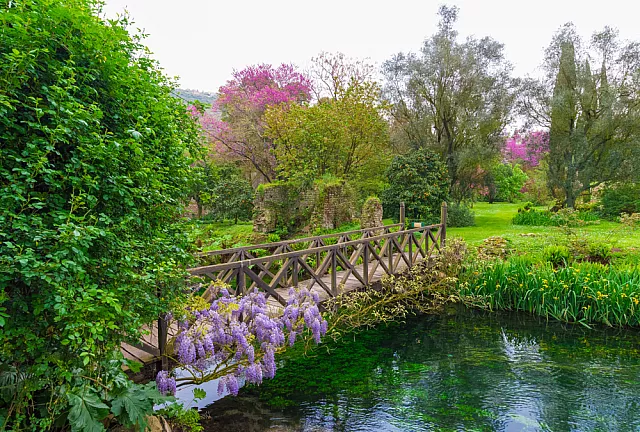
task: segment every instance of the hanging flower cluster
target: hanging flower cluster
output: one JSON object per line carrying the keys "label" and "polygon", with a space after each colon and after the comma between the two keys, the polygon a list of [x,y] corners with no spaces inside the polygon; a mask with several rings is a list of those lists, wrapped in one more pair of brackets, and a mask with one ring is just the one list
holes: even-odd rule
{"label": "hanging flower cluster", "polygon": [[219,378],[218,392],[222,393],[225,389],[232,394],[237,395],[240,385],[239,380],[243,378],[247,383],[260,384],[264,378],[273,378],[276,371],[275,353],[282,350],[287,342],[292,346],[305,329],[310,329],[315,341],[319,343],[322,335],[326,334],[328,325],[322,317],[318,308],[318,295],[305,289],[298,291],[292,288],[289,293],[289,299],[281,317],[273,317],[274,313],[269,311],[265,293],[256,290],[242,297],[231,296],[225,288],[220,291],[221,296],[213,302],[209,308],[193,312],[191,319],[180,323],[180,330],[175,340],[176,359],[182,369],[188,372],[191,377],[173,378],[163,371],[159,373],[156,380],[158,388],[162,393],[175,393],[176,381],[182,384],[198,384]]}

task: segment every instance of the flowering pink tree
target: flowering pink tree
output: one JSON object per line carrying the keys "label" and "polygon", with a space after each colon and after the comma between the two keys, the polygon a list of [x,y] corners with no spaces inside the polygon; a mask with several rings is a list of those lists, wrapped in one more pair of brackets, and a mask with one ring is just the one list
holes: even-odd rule
{"label": "flowering pink tree", "polygon": [[535,131],[524,133],[516,131],[512,137],[507,138],[503,150],[503,154],[506,160],[511,163],[522,163],[528,167],[535,167],[539,165],[540,161],[549,151],[549,131]]}
{"label": "flowering pink tree", "polygon": [[319,312],[317,294],[305,289],[297,291],[292,288],[289,293],[289,300],[281,316],[276,317],[268,309],[265,293],[256,290],[242,297],[231,296],[224,287],[220,292],[221,296],[205,309],[193,311],[188,318],[179,324],[180,331],[175,340],[176,361],[186,375],[175,379],[167,371],[161,371],[156,379],[158,389],[164,394],[175,393],[177,387],[188,384],[199,384],[219,378],[219,394],[226,390],[236,396],[242,379],[247,383],[260,384],[264,378],[273,378],[276,371],[275,354],[285,348],[287,344],[293,345],[297,338],[308,332],[318,344],[322,335],[326,334],[328,325]]}
{"label": "flowering pink tree", "polygon": [[273,144],[264,134],[265,127],[264,116],[267,107],[282,104],[308,102],[311,97],[311,81],[291,64],[283,64],[276,68],[270,65],[263,64],[248,67],[240,71],[234,71],[232,79],[219,89],[219,95],[210,111],[200,112],[193,106],[190,110],[199,120],[203,128],[215,146],[216,152],[244,162],[267,181],[274,180],[277,162],[273,153]]}

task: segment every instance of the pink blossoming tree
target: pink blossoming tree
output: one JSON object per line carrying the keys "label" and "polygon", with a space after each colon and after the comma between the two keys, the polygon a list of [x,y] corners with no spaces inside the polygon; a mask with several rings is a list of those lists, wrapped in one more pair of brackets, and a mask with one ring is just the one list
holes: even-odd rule
{"label": "pink blossoming tree", "polygon": [[506,139],[503,151],[503,155],[506,160],[511,163],[522,163],[527,167],[537,167],[542,159],[549,151],[549,131],[533,131],[526,133],[516,131],[513,136]]}
{"label": "pink blossoming tree", "polygon": [[191,113],[199,119],[201,125],[214,145],[216,153],[243,162],[260,181],[274,181],[277,163],[273,151],[273,143],[264,134],[265,125],[264,116],[267,107],[281,104],[304,103],[311,99],[311,81],[291,64],[283,64],[276,68],[270,65],[263,64],[249,67],[239,71],[234,71],[232,79],[219,89],[219,96],[211,110],[200,112],[194,107],[190,107]]}

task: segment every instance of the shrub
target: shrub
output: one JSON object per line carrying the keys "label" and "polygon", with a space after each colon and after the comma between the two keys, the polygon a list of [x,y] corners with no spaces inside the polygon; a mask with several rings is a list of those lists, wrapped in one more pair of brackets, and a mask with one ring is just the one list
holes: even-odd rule
{"label": "shrub", "polygon": [[564,266],[568,264],[570,259],[571,255],[569,248],[565,246],[557,245],[546,246],[543,252],[543,256],[545,261],[549,262],[555,267]]}
{"label": "shrub", "polygon": [[512,253],[513,249],[510,244],[510,241],[500,236],[494,236],[483,240],[483,242],[478,248],[478,257],[482,260],[487,260],[504,259]]}
{"label": "shrub", "polygon": [[608,264],[611,260],[612,252],[611,254],[612,247],[610,244],[602,243],[595,243],[583,238],[572,240],[570,245],[572,254],[576,260],[580,261],[595,262],[604,264]]}
{"label": "shrub", "polygon": [[562,209],[555,213],[548,211],[539,211],[532,207],[532,203],[528,202],[524,207],[519,209],[517,214],[512,219],[512,223],[515,225],[540,226],[551,226],[574,227],[600,223],[599,219],[594,213],[582,211],[578,211],[566,208]]}
{"label": "shrub", "polygon": [[519,209],[517,214],[513,216],[512,223],[515,225],[540,226],[549,226],[554,224],[551,213],[547,211],[538,211],[535,209],[528,206],[524,206],[526,207]]}
{"label": "shrub", "polygon": [[537,168],[526,172],[529,176],[522,189],[524,199],[532,202],[537,206],[543,206],[548,204],[552,199],[547,183],[547,169],[546,162],[543,160]]}
{"label": "shrub", "polygon": [[618,217],[623,213],[631,214],[634,213],[640,213],[640,183],[630,183],[626,184],[621,184],[608,187],[603,190],[600,201],[602,216],[609,219],[614,219]]}
{"label": "shrub", "polygon": [[275,243],[281,241],[280,235],[279,235],[276,233],[271,233],[267,235],[267,239],[269,243]]}
{"label": "shrub", "polygon": [[196,200],[209,210],[209,216],[217,220],[231,219],[236,223],[240,220],[252,220],[254,192],[250,182],[244,178],[238,167],[228,164],[217,166],[211,164],[199,169],[203,174],[197,183],[198,189]]}
{"label": "shrub", "polygon": [[139,341],[143,326],[154,321],[183,292],[185,267],[191,258],[186,251],[187,238],[178,222],[191,189],[191,160],[184,155],[199,153],[199,132],[180,101],[172,96],[173,85],[149,56],[139,37],[129,36],[126,17],[105,22],[97,16],[98,0],[19,0],[0,6],[0,234],[0,382],[0,414],[4,430],[49,430],[55,422],[66,430],[103,430],[110,413],[126,425],[144,426],[144,415],[150,413],[159,394],[154,385],[136,386],[124,376],[120,343]]}
{"label": "shrub", "polygon": [[454,204],[449,206],[447,212],[447,225],[451,227],[464,227],[471,226],[475,225],[475,213],[468,207],[461,204]]}
{"label": "shrub", "polygon": [[524,173],[518,164],[499,164],[493,168],[495,182],[497,189],[497,200],[504,201],[513,202],[522,194],[520,192],[528,178],[527,174]]}
{"label": "shrub", "polygon": [[405,212],[407,219],[420,219],[439,215],[441,203],[447,200],[449,186],[449,182],[446,165],[440,159],[436,153],[426,149],[420,149],[407,154],[395,157],[387,171],[387,176],[389,185],[382,195],[383,208],[385,213],[385,217],[397,218],[401,201],[405,203]]}

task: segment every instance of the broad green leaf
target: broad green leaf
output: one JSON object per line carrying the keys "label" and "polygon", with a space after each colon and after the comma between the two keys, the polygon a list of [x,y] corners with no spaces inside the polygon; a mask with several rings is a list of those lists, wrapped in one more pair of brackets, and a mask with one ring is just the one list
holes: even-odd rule
{"label": "broad green leaf", "polygon": [[195,401],[196,400],[201,400],[205,398],[206,398],[206,391],[202,389],[198,388],[194,388],[193,392]]}
{"label": "broad green leaf", "polygon": [[104,427],[100,421],[108,415],[109,407],[103,403],[97,395],[92,390],[86,390],[79,394],[71,392],[67,394],[68,401],[71,408],[68,417],[69,422],[73,431],[80,431],[97,432],[105,430]]}

